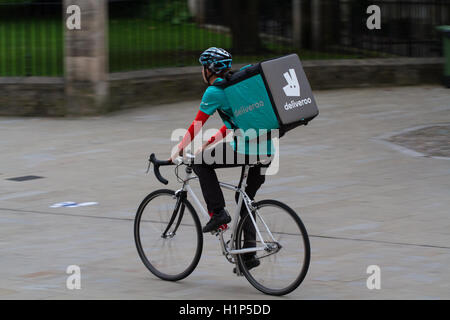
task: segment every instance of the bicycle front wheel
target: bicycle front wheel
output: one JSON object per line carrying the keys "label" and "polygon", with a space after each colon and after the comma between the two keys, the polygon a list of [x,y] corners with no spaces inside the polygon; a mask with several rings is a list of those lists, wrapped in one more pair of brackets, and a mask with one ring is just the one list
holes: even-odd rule
{"label": "bicycle front wheel", "polygon": [[[275,295],[284,295],[290,293],[298,287],[306,276],[309,267],[310,257],[310,246],[307,231],[298,215],[288,206],[278,201],[272,200],[264,200],[255,204],[254,220],[264,241],[271,249],[253,252],[260,264],[249,271],[245,262],[249,254],[238,254],[238,261],[240,269],[249,282],[257,289],[266,294]],[[256,247],[264,247],[254,227],[251,217],[248,213],[239,223],[237,232],[236,245],[237,249]]]}
{"label": "bicycle front wheel", "polygon": [[203,236],[199,219],[194,209],[188,200],[175,196],[175,192],[171,190],[161,189],[149,194],[142,202],[138,209],[135,219],[134,229],[135,241],[138,252],[145,266],[155,275],[163,280],[174,281],[180,280],[188,276],[195,268],[200,260],[203,244]]}

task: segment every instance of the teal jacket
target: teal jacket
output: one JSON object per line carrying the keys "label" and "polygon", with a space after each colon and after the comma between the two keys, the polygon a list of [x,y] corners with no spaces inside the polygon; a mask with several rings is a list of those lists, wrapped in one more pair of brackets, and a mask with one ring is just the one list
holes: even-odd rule
{"label": "teal jacket", "polygon": [[[241,129],[234,132],[237,137],[237,146],[231,141],[232,147],[239,153],[244,154],[257,155],[272,155],[274,152],[272,141],[267,139],[265,133],[270,129],[274,129],[278,128],[278,123],[270,102],[268,95],[262,96],[260,92],[265,92],[263,80],[260,75],[248,79],[240,82],[238,86],[234,85],[224,89],[213,85],[224,80],[221,78],[216,79],[212,85],[208,87],[203,96],[200,106],[201,111],[211,116],[217,111],[228,129]],[[257,99],[252,99],[251,92],[258,92]],[[259,141],[256,139],[259,135]]]}

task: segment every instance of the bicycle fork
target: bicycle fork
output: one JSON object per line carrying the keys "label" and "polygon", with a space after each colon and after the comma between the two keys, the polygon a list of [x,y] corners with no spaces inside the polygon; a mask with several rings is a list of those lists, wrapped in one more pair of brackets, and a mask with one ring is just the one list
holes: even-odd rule
{"label": "bicycle fork", "polygon": [[[187,192],[185,191],[180,191],[180,193],[176,194],[177,200],[175,207],[169,222],[161,237],[165,239],[174,237],[183,217],[185,209],[185,204],[183,200],[187,198]],[[178,219],[174,229],[170,233],[169,231],[173,224],[178,215]]]}

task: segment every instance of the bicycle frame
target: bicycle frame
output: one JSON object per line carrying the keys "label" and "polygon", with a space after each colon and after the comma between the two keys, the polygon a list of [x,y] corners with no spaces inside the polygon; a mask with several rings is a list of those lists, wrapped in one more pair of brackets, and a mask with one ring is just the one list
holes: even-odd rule
{"label": "bicycle frame", "polygon": [[[295,211],[282,202],[270,199],[254,202],[245,191],[248,186],[248,174],[252,165],[243,166],[241,186],[237,186],[227,183],[219,182],[220,187],[235,193],[237,203],[233,222],[229,222],[229,227],[224,230],[218,229],[210,232],[218,237],[222,252],[228,262],[234,264],[233,272],[238,276],[245,276],[254,287],[264,293],[277,296],[289,293],[296,289],[305,278],[310,262],[310,246],[307,231]],[[175,175],[181,186],[180,190],[159,189],[149,194],[141,203],[136,214],[134,229],[135,242],[140,257],[147,268],[156,276],[164,280],[177,281],[185,278],[193,272],[200,260],[204,242],[201,226],[197,212],[206,220],[210,219],[208,211],[190,186],[190,181],[198,178],[194,173],[194,156],[190,154],[170,160],[159,160],[153,152],[149,158],[148,173],[151,163],[156,178],[165,186],[170,182],[162,176],[159,170],[161,166],[175,166]],[[150,261],[141,239],[141,221],[151,222],[144,227],[157,239],[144,242],[158,242],[159,248],[153,245],[148,253],[156,255]],[[286,262],[292,272],[283,272],[280,279],[277,279],[278,273],[274,272],[278,265]],[[287,244],[286,251],[290,253],[287,259],[265,258],[278,253]],[[272,233],[261,216],[263,214],[268,222],[273,218],[274,224],[273,228],[288,226],[288,230],[276,230]],[[178,239],[175,234],[181,225],[181,234],[188,230],[190,235],[194,235],[194,240]],[[156,198],[161,199],[152,203],[150,217],[142,218],[149,202]],[[289,218],[289,222],[279,223],[280,210]],[[282,288],[271,281],[265,281],[266,275],[282,282]],[[223,235],[229,228],[231,234],[225,241]],[[187,253],[187,248],[194,249],[193,256]],[[293,264],[299,262],[300,274]],[[263,264],[255,273],[249,271]],[[282,244],[275,240],[274,235],[279,236]],[[282,241],[282,235],[293,236]],[[178,169],[184,166],[185,175]],[[188,201],[188,193],[193,200]],[[185,216],[193,220],[186,221]],[[261,162],[255,165],[266,165]],[[302,245],[299,249],[297,241]],[[178,250],[183,251],[180,256]],[[296,230],[291,230],[292,225]]]}
{"label": "bicycle frame", "polygon": [[[247,185],[247,180],[249,167],[247,164],[244,169],[244,174],[241,186],[240,188],[236,186],[227,183],[219,182],[221,187],[235,192],[239,192],[239,196],[237,206],[236,205],[235,217],[232,228],[231,247],[229,248],[225,243],[222,232],[219,233],[222,250],[224,255],[235,255],[252,252],[272,250],[264,241],[264,240],[253,216],[251,213],[255,211],[273,241],[276,242],[272,234],[262,218],[253,206],[252,201],[244,191]],[[235,231],[239,221],[241,208],[243,203],[244,203],[249,213],[249,216],[255,228],[258,237],[263,246],[243,249],[235,249],[234,246],[237,236]],[[195,205],[203,215],[205,219],[209,219],[210,217],[193,190],[189,184],[190,179],[191,181],[199,178],[193,175],[191,167],[186,167],[186,176],[184,180],[182,188],[176,191],[176,195],[180,192],[187,192],[192,198]]]}

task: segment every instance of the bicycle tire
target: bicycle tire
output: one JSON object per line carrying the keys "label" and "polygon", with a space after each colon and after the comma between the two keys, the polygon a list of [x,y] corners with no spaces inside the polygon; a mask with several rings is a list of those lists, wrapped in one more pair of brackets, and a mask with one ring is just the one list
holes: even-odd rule
{"label": "bicycle tire", "polygon": [[[244,259],[242,254],[237,255],[238,257],[239,268],[250,283],[253,286],[258,290],[266,294],[278,296],[285,295],[295,290],[303,281],[308,271],[310,260],[310,244],[308,235],[305,227],[299,216],[297,215],[295,211],[285,204],[275,200],[263,200],[254,204],[256,210],[269,206],[274,206],[280,208],[290,216],[300,230],[302,240],[304,249],[303,264],[300,271],[294,281],[287,286],[282,288],[270,288],[264,285],[253,276],[251,272],[255,272],[258,267],[251,269],[254,271],[249,271],[244,263]],[[239,249],[243,248],[242,242],[244,230],[244,225],[247,219],[251,219],[250,218],[248,213],[245,217],[240,220],[237,229],[235,247]],[[281,247],[280,252],[284,249]]]}
{"label": "bicycle tire", "polygon": [[142,245],[141,238],[141,232],[140,228],[142,215],[145,209],[152,200],[162,195],[165,195],[174,198],[175,194],[175,191],[167,189],[161,189],[153,192],[146,196],[140,205],[137,211],[134,222],[134,235],[136,247],[139,255],[142,261],[149,271],[162,280],[171,281],[178,281],[184,279],[192,273],[198,264],[201,257],[203,246],[203,236],[200,221],[196,212],[191,203],[186,199],[181,200],[185,206],[185,211],[188,210],[192,217],[197,235],[197,246],[192,261],[186,269],[179,273],[175,274],[169,274],[162,272],[153,264],[149,260]]}

